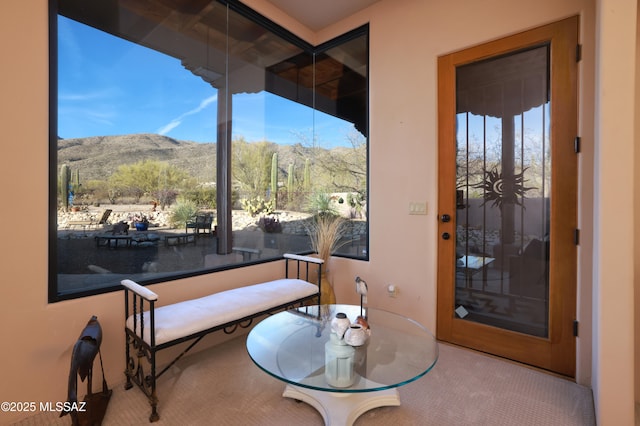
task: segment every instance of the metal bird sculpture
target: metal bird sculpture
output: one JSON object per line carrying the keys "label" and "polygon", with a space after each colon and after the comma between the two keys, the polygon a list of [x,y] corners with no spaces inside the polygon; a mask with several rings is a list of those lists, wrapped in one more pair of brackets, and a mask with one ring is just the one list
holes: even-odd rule
{"label": "metal bird sculpture", "polygon": [[[71,363],[68,382],[68,394],[67,402],[59,417],[70,413],[72,418],[72,424],[75,425],[83,424],[88,420],[83,417],[79,418],[79,414],[86,414],[90,416],[89,423],[94,424],[96,419],[92,417],[91,406],[86,413],[71,409],[78,405],[77,387],[78,385],[77,377],[80,376],[81,382],[87,380],[88,398],[93,394],[92,389],[93,364],[95,357],[99,354],[102,337],[102,330],[96,316],[92,316],[81,333],[73,348]],[[102,371],[103,381],[103,393],[109,397],[111,392],[107,387],[106,381],[104,377],[104,371]]]}
{"label": "metal bird sculpture", "polygon": [[356,291],[360,296],[360,315],[363,316],[363,304],[367,303],[367,299],[368,289],[367,283],[358,276],[355,279],[356,287]]}
{"label": "metal bird sculpture", "polygon": [[[102,338],[102,331],[96,316],[92,316],[76,342],[73,349],[68,384],[68,402],[74,403],[78,401],[77,396],[77,376],[79,375],[83,382],[91,373],[94,360],[99,351]],[[61,417],[69,413],[66,411],[62,411]]]}

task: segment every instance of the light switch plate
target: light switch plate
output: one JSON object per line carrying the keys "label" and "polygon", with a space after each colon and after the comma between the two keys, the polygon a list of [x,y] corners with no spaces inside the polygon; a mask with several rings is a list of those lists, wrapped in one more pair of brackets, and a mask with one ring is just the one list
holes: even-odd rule
{"label": "light switch plate", "polygon": [[428,203],[424,202],[413,201],[409,203],[409,214],[412,215],[426,215],[427,213],[427,204]]}

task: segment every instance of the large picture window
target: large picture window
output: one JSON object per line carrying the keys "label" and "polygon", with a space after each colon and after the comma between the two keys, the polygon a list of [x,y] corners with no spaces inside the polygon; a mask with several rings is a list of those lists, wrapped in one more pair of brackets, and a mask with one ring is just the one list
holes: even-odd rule
{"label": "large picture window", "polygon": [[320,46],[311,46],[235,1],[205,0],[169,3],[156,0],[105,0],[86,2],[59,0],[51,9],[51,98],[51,186],[50,302],[117,289],[123,277],[148,284],[281,258],[283,252],[310,253],[309,223],[318,215],[332,214],[345,220],[344,236],[336,255],[368,260],[368,27],[362,27]]}

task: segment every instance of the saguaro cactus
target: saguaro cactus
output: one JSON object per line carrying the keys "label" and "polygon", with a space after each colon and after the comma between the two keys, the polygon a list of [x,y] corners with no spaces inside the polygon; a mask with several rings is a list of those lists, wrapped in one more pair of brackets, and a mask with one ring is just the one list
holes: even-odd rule
{"label": "saguaro cactus", "polygon": [[77,192],[79,189],[81,184],[80,183],[80,175],[79,170],[75,170],[75,172],[72,172],[72,183],[71,181],[72,187],[74,192]]}
{"label": "saguaro cactus", "polygon": [[274,153],[272,156],[271,175],[271,198],[273,201],[274,209],[277,208],[277,192],[278,186],[277,188],[278,182],[278,154]]}
{"label": "saguaro cactus", "polygon": [[65,211],[69,210],[70,180],[71,182],[71,171],[69,167],[65,164],[61,166],[59,180],[61,201]]}
{"label": "saguaro cactus", "polygon": [[311,181],[310,163],[310,159],[307,158],[305,161],[304,170],[304,174],[303,185],[304,191],[308,193],[310,190],[311,184],[310,179]]}
{"label": "saguaro cactus", "polygon": [[289,201],[291,201],[293,197],[294,191],[294,164],[290,162],[288,170],[287,185],[287,196]]}

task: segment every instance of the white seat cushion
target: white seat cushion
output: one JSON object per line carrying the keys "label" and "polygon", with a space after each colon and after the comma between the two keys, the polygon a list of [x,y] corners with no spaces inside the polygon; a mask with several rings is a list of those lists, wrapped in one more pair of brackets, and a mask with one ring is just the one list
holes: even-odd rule
{"label": "white seat cushion", "polygon": [[[318,286],[299,279],[280,279],[273,281],[224,291],[200,298],[181,302],[161,307],[155,309],[155,344],[159,345],[223,324],[237,320],[317,293]],[[150,328],[149,311],[144,313],[144,340],[150,344]],[[126,323],[127,327],[133,331],[133,316],[129,316]],[[139,336],[140,321],[138,321],[137,330]]]}

